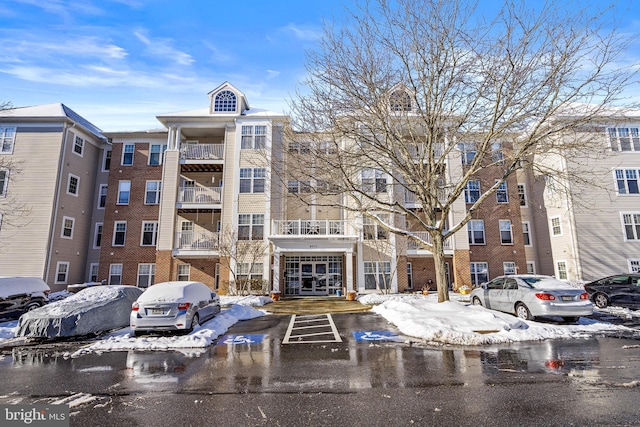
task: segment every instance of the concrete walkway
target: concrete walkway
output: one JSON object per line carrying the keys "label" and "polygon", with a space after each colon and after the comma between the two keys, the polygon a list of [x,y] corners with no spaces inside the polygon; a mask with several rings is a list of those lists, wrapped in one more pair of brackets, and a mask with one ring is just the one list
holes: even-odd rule
{"label": "concrete walkway", "polygon": [[349,301],[342,297],[294,297],[292,298],[284,298],[279,301],[264,305],[261,309],[273,314],[279,315],[302,314],[348,313],[363,312],[370,310],[373,307],[369,305],[364,305],[356,301]]}

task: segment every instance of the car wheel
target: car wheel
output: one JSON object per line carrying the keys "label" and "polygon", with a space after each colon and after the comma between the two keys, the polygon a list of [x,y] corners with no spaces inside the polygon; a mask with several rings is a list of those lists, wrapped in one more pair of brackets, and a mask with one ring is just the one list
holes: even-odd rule
{"label": "car wheel", "polygon": [[31,311],[40,307],[41,307],[41,304],[36,303],[32,303],[32,304],[27,305],[24,311],[26,312]]}
{"label": "car wheel", "polygon": [[595,305],[599,308],[606,308],[609,304],[609,302],[607,296],[603,294],[599,293],[598,295],[597,293],[593,299]]}
{"label": "car wheel", "polygon": [[474,297],[472,301],[473,306],[474,305],[477,305],[482,306],[482,303],[478,297]]}
{"label": "car wheel", "polygon": [[195,313],[191,323],[190,331],[193,331],[195,327],[197,327],[199,324],[199,317],[197,313]]}
{"label": "car wheel", "polygon": [[578,321],[579,317],[577,316],[567,316],[563,317],[563,319],[564,321],[574,323]]}
{"label": "car wheel", "polygon": [[525,320],[533,320],[533,317],[530,312],[526,305],[520,303],[516,305],[515,309],[517,317],[518,317]]}

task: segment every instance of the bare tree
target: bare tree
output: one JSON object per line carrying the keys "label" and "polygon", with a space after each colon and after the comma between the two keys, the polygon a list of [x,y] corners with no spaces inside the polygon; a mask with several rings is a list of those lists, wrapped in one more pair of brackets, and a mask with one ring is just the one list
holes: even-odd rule
{"label": "bare tree", "polygon": [[[608,10],[596,10],[571,3],[548,2],[534,9],[523,1],[507,0],[491,20],[483,18],[473,2],[434,0],[375,0],[355,4],[343,26],[326,25],[319,47],[308,55],[306,79],[290,103],[293,123],[281,169],[274,170],[284,176],[316,183],[312,191],[321,194],[337,194],[330,202],[348,212],[370,218],[388,230],[433,252],[439,302],[448,300],[444,248],[446,241],[463,228],[486,201],[511,176],[524,168],[542,167],[533,161],[536,157],[568,149],[566,138],[559,148],[559,137],[578,130],[606,112],[606,107],[620,102],[636,71],[620,62],[630,39],[604,27]],[[497,167],[499,179],[486,185],[470,200],[465,200],[466,185],[486,167]],[[589,154],[592,141],[582,140],[569,147]],[[540,173],[559,178],[562,172],[546,164]],[[402,199],[405,192],[415,199],[415,205],[409,208]]]}
{"label": "bare tree", "polygon": [[243,295],[249,294],[253,291],[266,292],[265,283],[262,279],[252,279],[251,274],[255,266],[263,262],[265,253],[267,246],[263,240],[250,240],[242,239],[237,231],[227,229],[220,233],[219,247],[218,248],[220,255],[220,263],[231,273],[233,278],[228,288],[230,294]]}

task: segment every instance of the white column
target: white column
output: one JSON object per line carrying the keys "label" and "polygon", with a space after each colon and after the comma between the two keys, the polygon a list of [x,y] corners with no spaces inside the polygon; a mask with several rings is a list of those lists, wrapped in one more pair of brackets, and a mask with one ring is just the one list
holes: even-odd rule
{"label": "white column", "polygon": [[354,289],[353,270],[353,250],[348,250],[345,255],[345,260],[346,264],[345,268],[346,274],[346,285],[347,291],[357,291]]}
{"label": "white column", "polygon": [[273,254],[273,284],[272,282],[274,292],[280,292],[279,280],[280,266],[280,251],[276,250],[275,250]]}

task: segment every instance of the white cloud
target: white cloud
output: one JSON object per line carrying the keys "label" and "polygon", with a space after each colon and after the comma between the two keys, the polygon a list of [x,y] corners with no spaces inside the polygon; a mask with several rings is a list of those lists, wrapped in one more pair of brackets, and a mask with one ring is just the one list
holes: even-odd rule
{"label": "white cloud", "polygon": [[135,30],[134,34],[146,47],[149,54],[166,59],[174,63],[187,66],[192,64],[195,60],[192,56],[175,48],[172,46],[173,40],[166,38],[158,38],[152,39],[146,35],[146,31],[142,30]]}
{"label": "white cloud", "polygon": [[322,32],[314,27],[302,27],[292,23],[284,27],[283,26],[283,31],[294,35],[297,39],[305,41],[315,41],[321,38]]}

